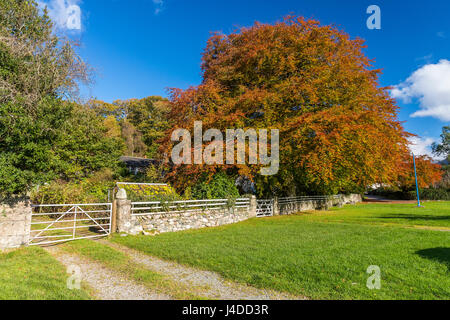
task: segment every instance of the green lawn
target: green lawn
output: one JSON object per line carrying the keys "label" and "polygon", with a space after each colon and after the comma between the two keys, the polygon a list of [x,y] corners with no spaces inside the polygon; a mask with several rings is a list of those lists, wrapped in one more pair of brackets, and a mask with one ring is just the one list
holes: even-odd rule
{"label": "green lawn", "polygon": [[416,226],[425,226],[435,228],[450,229],[450,202],[446,201],[440,202],[422,202],[423,208],[417,207],[417,204],[361,204],[353,206],[346,206],[343,208],[334,208],[327,212],[314,212],[311,214],[304,214],[303,219],[310,221],[333,222],[347,223],[368,224],[397,225],[411,227]]}
{"label": "green lawn", "polygon": [[[152,255],[217,272],[228,278],[260,287],[270,288],[318,299],[450,299],[450,233],[446,232],[406,228],[402,227],[415,225],[448,226],[449,203],[427,203],[423,212],[409,205],[394,206],[381,204],[350,206],[315,215],[298,215],[249,220],[241,223],[215,228],[164,234],[154,237],[139,236],[115,237],[111,240]],[[381,290],[370,290],[365,286],[369,275],[365,272],[370,265],[377,265],[381,268],[382,284]]]}
{"label": "green lawn", "polygon": [[66,283],[68,276],[64,267],[46,252],[42,248],[25,248],[6,253],[0,253],[0,300],[72,300],[89,299],[89,295],[83,290],[69,290]]}

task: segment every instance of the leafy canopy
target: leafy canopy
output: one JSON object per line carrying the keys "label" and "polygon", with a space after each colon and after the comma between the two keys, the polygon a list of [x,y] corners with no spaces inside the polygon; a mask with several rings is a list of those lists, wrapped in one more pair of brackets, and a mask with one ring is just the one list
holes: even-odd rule
{"label": "leafy canopy", "polygon": [[103,120],[85,106],[70,102],[76,93],[78,83],[89,79],[89,68],[76,54],[74,44],[59,38],[53,31],[53,25],[45,12],[41,15],[34,1],[12,0],[0,1],[0,195],[27,192],[33,185],[45,183],[57,178],[67,180],[84,178],[103,168],[114,168],[122,151],[121,141],[113,137],[107,137],[108,129],[103,124]]}
{"label": "leafy canopy", "polygon": [[105,118],[105,122],[111,133],[122,138],[126,146],[125,155],[130,156],[147,157],[155,159],[160,159],[159,153],[160,141],[165,135],[170,126],[168,115],[169,111],[168,100],[158,96],[151,96],[143,99],[132,99],[123,101],[119,100],[111,104],[96,100],[90,101],[90,106],[99,115]]}
{"label": "leafy canopy", "polygon": [[[216,128],[222,131],[234,128],[263,128],[280,130],[280,171],[276,176],[265,177],[259,176],[259,165],[202,166],[175,166],[171,178],[180,189],[193,184],[202,173],[213,175],[218,171],[230,170],[255,181],[260,195],[323,194],[362,191],[371,184],[397,181],[407,149],[407,134],[398,119],[398,108],[378,81],[381,71],[372,69],[372,62],[363,54],[364,42],[360,39],[352,39],[345,33],[332,26],[321,26],[317,21],[289,16],[274,25],[257,23],[250,27],[240,29],[228,35],[215,33],[208,41],[202,57],[203,82],[199,85],[186,90],[171,89],[171,116],[175,128],[185,128],[192,130],[194,121],[201,120],[205,129]],[[172,146],[169,133],[163,150],[169,155]]]}

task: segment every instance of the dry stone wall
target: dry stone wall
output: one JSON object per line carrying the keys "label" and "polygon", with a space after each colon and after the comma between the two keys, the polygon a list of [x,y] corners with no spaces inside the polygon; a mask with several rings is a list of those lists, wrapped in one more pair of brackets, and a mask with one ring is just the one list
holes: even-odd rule
{"label": "dry stone wall", "polygon": [[[133,215],[131,209],[132,203],[126,199],[126,194],[124,190],[120,190],[116,199],[117,211],[118,231],[122,233],[133,234],[154,234],[212,227],[235,223],[256,217],[257,200],[252,196],[249,208],[226,208],[220,209],[189,212],[169,212],[161,214],[137,215]],[[289,204],[278,204],[277,200],[274,201],[274,215],[283,215],[312,210],[326,210],[333,206],[341,206],[345,204],[355,204],[362,201],[361,195],[344,195],[339,197],[328,200],[320,200],[306,201]]]}
{"label": "dry stone wall", "polygon": [[226,208],[217,210],[193,212],[171,213],[161,214],[148,216],[136,217],[143,229],[148,232],[154,232],[158,233],[173,232],[192,229],[196,229],[210,227],[215,227],[223,225],[235,223],[246,220],[254,216],[251,215],[249,210],[245,208],[239,208],[235,209],[231,208]]}

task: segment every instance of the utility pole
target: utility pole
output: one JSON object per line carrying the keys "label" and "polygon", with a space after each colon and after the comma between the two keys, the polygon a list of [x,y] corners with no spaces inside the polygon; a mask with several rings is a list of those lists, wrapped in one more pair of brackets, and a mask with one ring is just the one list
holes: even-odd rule
{"label": "utility pole", "polygon": [[416,190],[418,203],[418,207],[422,207],[420,202],[419,191],[418,182],[416,166],[415,157],[414,153],[413,152],[413,156],[414,170],[415,176]]}

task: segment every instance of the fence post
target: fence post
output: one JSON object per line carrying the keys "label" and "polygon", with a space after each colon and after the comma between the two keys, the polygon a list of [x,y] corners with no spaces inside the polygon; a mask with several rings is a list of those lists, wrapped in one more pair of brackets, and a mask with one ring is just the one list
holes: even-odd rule
{"label": "fence post", "polygon": [[256,196],[252,195],[250,199],[249,216],[250,218],[257,217],[257,200]]}

